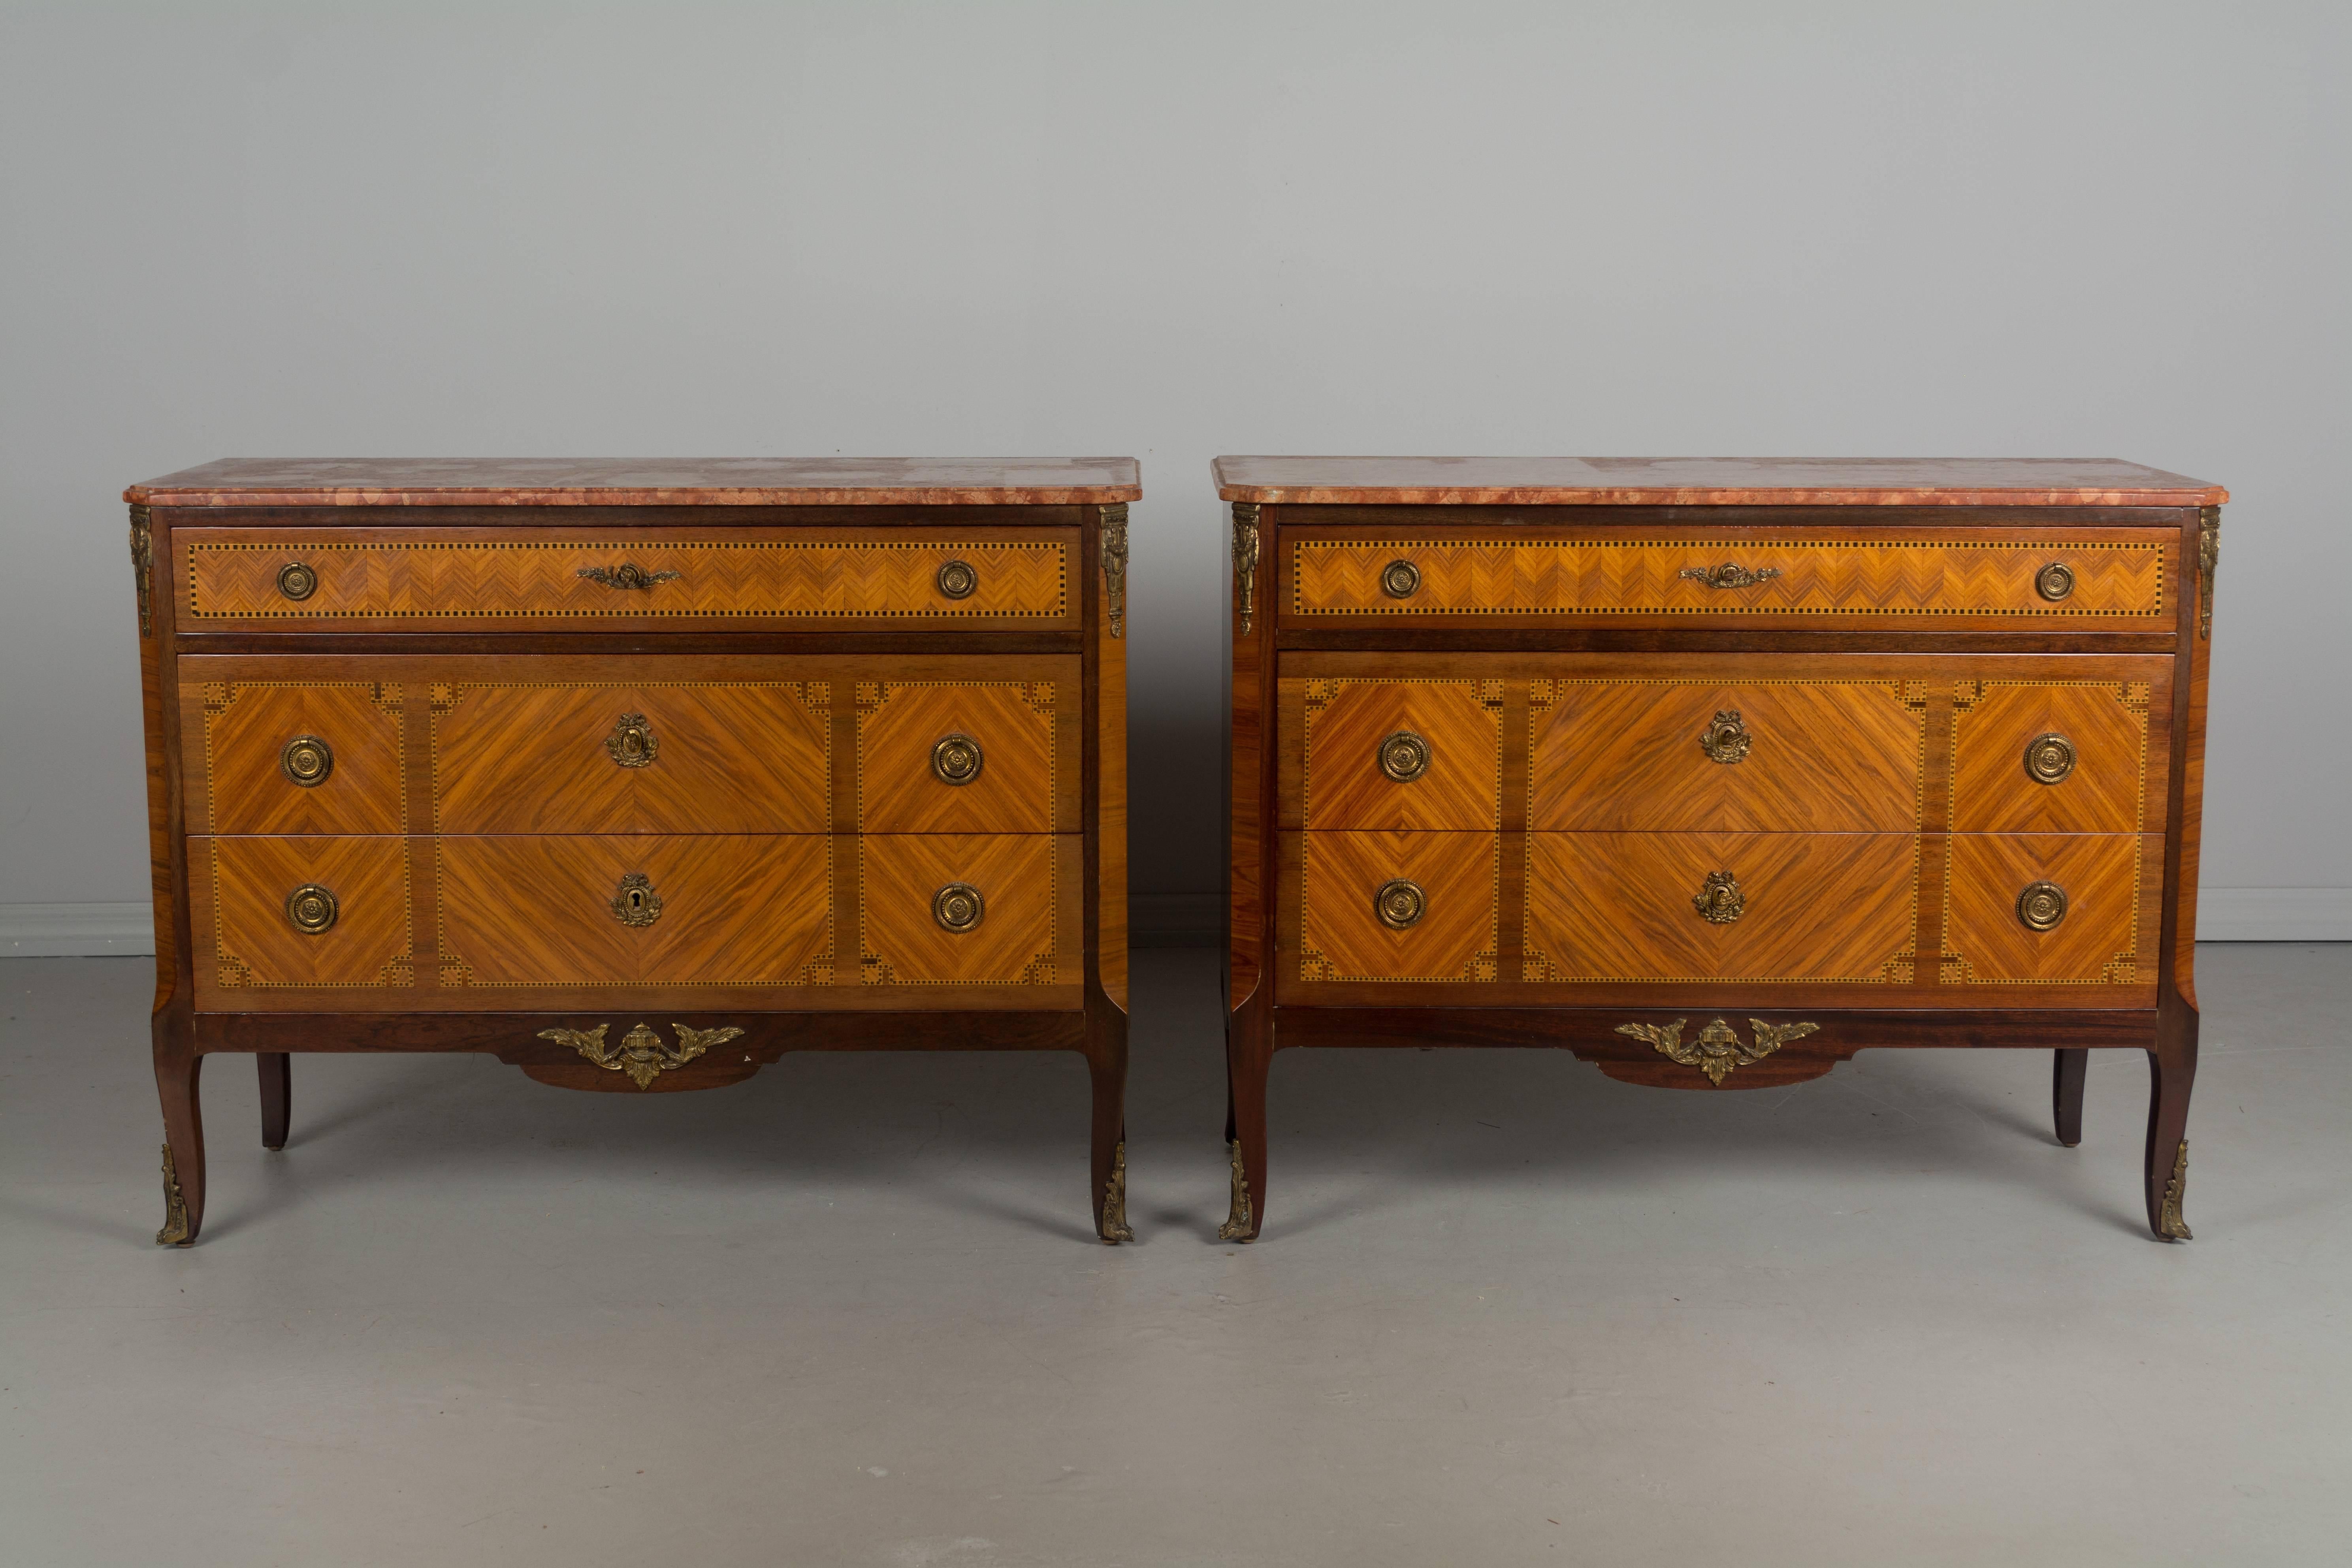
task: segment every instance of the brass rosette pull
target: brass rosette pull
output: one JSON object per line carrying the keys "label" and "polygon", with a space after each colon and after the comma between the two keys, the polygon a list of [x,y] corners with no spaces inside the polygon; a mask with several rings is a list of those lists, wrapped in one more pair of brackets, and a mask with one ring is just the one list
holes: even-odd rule
{"label": "brass rosette pull", "polygon": [[641,872],[630,872],[622,877],[610,905],[613,914],[625,926],[634,929],[649,928],[661,915],[664,902],[654,890],[648,876]]}
{"label": "brass rosette pull", "polygon": [[1754,740],[1738,710],[1722,710],[1716,713],[1713,720],[1698,738],[1706,757],[1720,764],[1737,764],[1748,754]]}
{"label": "brass rosette pull", "polygon": [[658,584],[679,579],[680,574],[674,570],[663,570],[648,573],[633,563],[625,563],[614,568],[583,567],[575,572],[579,578],[597,583],[609,588],[625,591],[648,591]]}
{"label": "brass rosette pull", "polygon": [[933,773],[942,783],[953,786],[969,784],[980,776],[984,765],[984,754],[979,742],[971,736],[957,732],[942,737],[932,749],[930,764]]}
{"label": "brass rosette pull", "polygon": [[1702,918],[1713,924],[1729,924],[1739,919],[1744,912],[1744,893],[1733,874],[1726,869],[1707,874],[1700,891],[1693,897],[1692,903]]}
{"label": "brass rosette pull", "polygon": [[2033,781],[2042,785],[2053,785],[2065,780],[2074,769],[2077,760],[2076,748],[2063,734],[2047,732],[2037,736],[2028,742],[2023,754],[2025,772]]}
{"label": "brass rosette pull", "polygon": [[329,743],[320,737],[306,734],[291,737],[281,750],[280,760],[281,772],[289,781],[299,787],[316,787],[329,778],[333,767],[333,755]]}
{"label": "brass rosette pull", "polygon": [[1395,931],[1403,931],[1417,923],[1426,912],[1426,894],[1418,884],[1400,878],[1385,883],[1377,891],[1374,902],[1375,912],[1383,926]]}
{"label": "brass rosette pull", "polygon": [[334,894],[323,886],[306,882],[291,890],[285,900],[285,913],[294,929],[306,935],[320,935],[334,926],[339,916],[339,903]]}
{"label": "brass rosette pull", "polygon": [[1407,730],[1387,735],[1380,744],[1377,754],[1380,772],[1390,780],[1402,784],[1423,778],[1430,765],[1432,752],[1429,742],[1418,733]]}
{"label": "brass rosette pull", "polygon": [[614,731],[603,743],[615,765],[632,769],[648,766],[658,758],[659,740],[650,730],[645,714],[632,713],[620,716]]}
{"label": "brass rosette pull", "polygon": [[2029,884],[2020,893],[2016,906],[2018,917],[2026,929],[2038,932],[2045,932],[2054,929],[2064,920],[2068,910],[2068,898],[2063,889],[2050,881],[2040,880]]}
{"label": "brass rosette pull", "polygon": [[1677,574],[1679,579],[1697,581],[1711,588],[1721,590],[1743,588],[1780,576],[1782,572],[1777,566],[1751,570],[1732,562],[1725,562],[1710,567],[1685,567]]}
{"label": "brass rosette pull", "polygon": [[1418,567],[1409,560],[1398,559],[1389,563],[1381,573],[1380,584],[1382,593],[1392,599],[1401,600],[1412,597],[1422,585],[1422,574]]}
{"label": "brass rosette pull", "polygon": [[2075,574],[2071,567],[2063,563],[2051,563],[2041,568],[2034,579],[2035,591],[2045,601],[2055,603],[2068,598],[2074,590],[2076,583]]}
{"label": "brass rosette pull", "polygon": [[318,578],[315,570],[306,563],[295,562],[282,566],[276,577],[276,586],[285,599],[298,602],[309,599],[318,589]]}
{"label": "brass rosette pull", "polygon": [[940,889],[934,897],[932,908],[936,923],[951,933],[961,934],[976,929],[984,918],[985,905],[982,894],[970,884],[951,882]]}
{"label": "brass rosette pull", "polygon": [[976,568],[965,561],[955,559],[945,563],[939,568],[935,576],[935,585],[942,596],[952,601],[959,601],[968,598],[977,590],[979,579]]}

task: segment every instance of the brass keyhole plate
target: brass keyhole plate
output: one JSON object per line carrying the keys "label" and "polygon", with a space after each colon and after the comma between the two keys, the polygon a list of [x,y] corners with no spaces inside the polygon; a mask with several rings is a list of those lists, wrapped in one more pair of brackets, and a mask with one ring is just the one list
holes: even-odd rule
{"label": "brass keyhole plate", "polygon": [[2035,881],[2021,890],[2016,906],[2019,919],[2027,929],[2039,932],[2052,931],[2063,921],[2068,910],[2068,896],[2059,885],[2047,881]]}
{"label": "brass keyhole plate", "polygon": [[1745,726],[1740,713],[1735,710],[1716,712],[1712,721],[1699,737],[1703,750],[1709,758],[1717,763],[1736,764],[1748,755],[1754,739]]}
{"label": "brass keyhole plate", "polygon": [[656,761],[659,748],[658,738],[650,731],[645,715],[633,713],[621,715],[612,734],[603,743],[614,763],[625,768],[642,768]]}
{"label": "brass keyhole plate", "polygon": [[977,570],[967,562],[957,559],[946,562],[938,570],[935,579],[937,589],[946,598],[958,601],[967,598],[976,591],[978,584]]}
{"label": "brass keyhole plate", "polygon": [[1389,735],[1381,742],[1378,752],[1378,766],[1384,776],[1400,784],[1414,782],[1423,776],[1430,763],[1432,755],[1430,744],[1425,738],[1412,731],[1401,731]]}
{"label": "brass keyhole plate", "polygon": [[1727,924],[1736,921],[1744,912],[1744,894],[1733,874],[1727,871],[1715,871],[1706,877],[1700,891],[1691,899],[1695,909],[1708,923]]}
{"label": "brass keyhole plate", "polygon": [[969,884],[951,882],[940,889],[933,899],[933,911],[936,922],[943,929],[958,934],[971,931],[981,924],[985,913],[984,900],[980,891]]}
{"label": "brass keyhole plate", "polygon": [[2032,738],[2024,750],[2024,764],[2028,776],[2042,785],[2054,785],[2069,776],[2076,765],[2077,756],[2074,744],[2063,734],[2047,732]]}
{"label": "brass keyhole plate", "polygon": [[316,787],[329,777],[334,766],[331,746],[323,739],[310,735],[297,735],[287,742],[280,754],[281,772],[293,784],[301,787]]}
{"label": "brass keyhole plate", "polygon": [[2075,574],[2070,567],[2062,563],[2052,563],[2042,567],[2036,574],[2034,584],[2037,594],[2045,600],[2054,603],[2067,598],[2075,588]]}
{"label": "brass keyhole plate", "polygon": [[970,784],[979,777],[984,765],[984,756],[979,742],[970,736],[958,732],[946,735],[935,744],[931,755],[931,767],[935,776],[947,784],[959,786]]}
{"label": "brass keyhole plate", "polygon": [[339,904],[332,892],[320,884],[307,883],[297,887],[286,897],[285,910],[289,921],[298,931],[310,935],[321,934],[335,924],[339,915]]}
{"label": "brass keyhole plate", "polygon": [[1422,575],[1417,566],[1410,561],[1400,559],[1389,563],[1381,573],[1380,582],[1382,592],[1389,597],[1401,600],[1411,597],[1421,586]]}
{"label": "brass keyhole plate", "polygon": [[1426,896],[1424,890],[1413,881],[1400,879],[1389,881],[1379,889],[1374,900],[1375,912],[1382,924],[1391,930],[1402,931],[1415,924],[1426,911]]}
{"label": "brass keyhole plate", "polygon": [[319,584],[316,572],[308,563],[294,562],[283,566],[278,574],[276,581],[278,589],[283,597],[294,601],[306,600],[314,594]]}
{"label": "brass keyhole plate", "polygon": [[625,926],[638,929],[652,926],[663,911],[663,901],[654,890],[648,876],[641,872],[630,872],[621,878],[610,907],[615,918]]}

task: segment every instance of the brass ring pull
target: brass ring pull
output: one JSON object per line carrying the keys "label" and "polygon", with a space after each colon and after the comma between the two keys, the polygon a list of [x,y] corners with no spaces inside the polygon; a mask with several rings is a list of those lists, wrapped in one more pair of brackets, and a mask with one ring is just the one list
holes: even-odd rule
{"label": "brass ring pull", "polygon": [[333,756],[329,743],[320,737],[304,734],[290,738],[280,752],[281,771],[286,778],[299,787],[315,787],[329,778],[333,767]]}
{"label": "brass ring pull", "polygon": [[1698,739],[1706,757],[1720,764],[1737,764],[1748,754],[1753,739],[1738,710],[1719,710]]}
{"label": "brass ring pull", "polygon": [[624,926],[635,929],[651,927],[663,912],[663,901],[654,890],[648,876],[641,872],[630,872],[622,877],[610,905],[613,914]]}
{"label": "brass ring pull", "polygon": [[1402,600],[1412,596],[1422,584],[1422,574],[1416,565],[1409,560],[1399,559],[1391,562],[1382,570],[1380,579],[1381,591],[1392,599]]}
{"label": "brass ring pull", "polygon": [[284,908],[290,924],[299,931],[308,935],[322,934],[335,924],[339,915],[339,902],[331,890],[319,884],[308,883],[297,887],[287,896]]}
{"label": "brass ring pull", "polygon": [[1702,918],[1710,923],[1729,924],[1739,919],[1744,912],[1744,893],[1733,874],[1726,869],[1707,874],[1700,892],[1693,897],[1692,903]]}
{"label": "brass ring pull", "polygon": [[940,889],[934,897],[932,908],[936,922],[945,931],[959,934],[971,931],[982,923],[985,910],[984,899],[977,889],[962,882],[951,882]]}
{"label": "brass ring pull", "polygon": [[2077,754],[2073,742],[2061,733],[2046,732],[2029,741],[2023,754],[2025,772],[2034,782],[2045,785],[2054,785],[2069,776],[2076,765]]}
{"label": "brass ring pull", "polygon": [[648,591],[658,584],[679,579],[680,574],[674,570],[664,570],[648,573],[632,563],[624,563],[616,568],[582,567],[575,573],[579,578],[597,583],[611,589],[632,591]]}
{"label": "brass ring pull", "polygon": [[314,594],[318,586],[318,579],[315,570],[305,563],[294,562],[282,566],[277,575],[276,584],[282,596],[292,601],[305,601]]}
{"label": "brass ring pull", "polygon": [[1375,912],[1382,924],[1391,930],[1402,931],[1409,928],[1422,919],[1426,910],[1426,896],[1423,889],[1413,881],[1399,879],[1384,883],[1377,891],[1374,901]]}
{"label": "brass ring pull", "polygon": [[955,559],[944,563],[937,571],[935,584],[940,595],[952,601],[960,601],[969,597],[977,590],[979,580],[976,568],[965,561]]}
{"label": "brass ring pull", "polygon": [[2074,591],[2075,575],[2071,567],[2062,563],[2052,563],[2041,568],[2034,579],[2035,591],[2042,599],[2054,603],[2064,600]]}
{"label": "brass ring pull", "polygon": [[1423,776],[1431,762],[1432,752],[1429,742],[1418,733],[1401,730],[1386,737],[1381,743],[1377,753],[1380,771],[1388,779],[1402,784],[1413,782]]}
{"label": "brass ring pull", "polygon": [[1697,581],[1717,590],[1743,588],[1780,576],[1780,568],[1771,567],[1751,570],[1730,561],[1710,567],[1685,567],[1678,573],[1678,579]]}
{"label": "brass ring pull", "polygon": [[2039,932],[2052,931],[2064,920],[2068,908],[2068,897],[2061,887],[2050,881],[2034,881],[2021,891],[2016,907],[2019,919],[2027,929]]}
{"label": "brass ring pull", "polygon": [[631,713],[620,716],[614,732],[604,740],[604,745],[615,764],[625,768],[641,768],[650,765],[658,758],[659,740],[650,730],[643,714]]}
{"label": "brass ring pull", "polygon": [[984,764],[984,755],[979,742],[970,736],[959,732],[949,734],[936,743],[931,753],[931,770],[942,783],[954,786],[968,784],[979,777]]}

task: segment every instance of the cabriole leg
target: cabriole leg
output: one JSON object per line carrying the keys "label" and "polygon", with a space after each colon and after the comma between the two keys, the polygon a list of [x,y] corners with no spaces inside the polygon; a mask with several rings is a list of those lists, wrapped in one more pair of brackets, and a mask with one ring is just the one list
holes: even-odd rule
{"label": "cabriole leg", "polygon": [[2087,1048],[2061,1048],[2054,1051],[2053,1089],[2055,1137],[2063,1146],[2075,1147],[2081,1142],[2081,1120],[2089,1052]]}
{"label": "cabriole leg", "polygon": [[2160,1026],[2158,1047],[2149,1053],[2151,1074],[2150,1114],[2145,1156],[2145,1191],[2151,1230],[2162,1240],[2185,1240],[2192,1238],[2182,1210],[2188,1166],[2186,1121],[2197,1061],[2197,1022],[2194,1013],[2168,1018]]}
{"label": "cabriole leg", "polygon": [[1092,1092],[1091,1172],[1094,1217],[1097,1237],[1108,1246],[1135,1239],[1127,1218],[1124,1095],[1128,1057],[1124,1025],[1122,1021],[1099,1029],[1087,1055]]}
{"label": "cabriole leg", "polygon": [[260,1053],[257,1055],[261,1111],[261,1140],[266,1150],[282,1151],[288,1140],[290,1118],[290,1057],[285,1053]]}
{"label": "cabriole leg", "polygon": [[1229,1123],[1232,1132],[1228,1143],[1231,1180],[1229,1215],[1217,1233],[1222,1241],[1254,1242],[1262,1228],[1265,1212],[1266,1151],[1266,1088],[1271,1054],[1261,1011],[1252,1009],[1228,1018]]}
{"label": "cabriole leg", "polygon": [[198,1086],[202,1059],[190,1041],[173,1037],[165,1026],[159,1026],[154,1048],[154,1062],[165,1133],[162,1157],[165,1221],[155,1236],[158,1246],[191,1245],[200,1230],[205,1204],[205,1167]]}

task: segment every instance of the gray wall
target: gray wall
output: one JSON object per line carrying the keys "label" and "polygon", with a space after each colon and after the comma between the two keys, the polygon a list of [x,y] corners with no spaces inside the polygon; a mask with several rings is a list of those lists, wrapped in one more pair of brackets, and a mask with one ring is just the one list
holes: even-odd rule
{"label": "gray wall", "polygon": [[125,482],[222,455],[1133,453],[1148,490],[1132,516],[1136,880],[1145,921],[1203,918],[1217,879],[1222,521],[1205,468],[1217,451],[2121,456],[2227,483],[2204,860],[2211,933],[2352,936],[2351,736],[2327,672],[2343,660],[2352,541],[2342,518],[2347,418],[2347,31],[2341,5],[1917,6],[654,5],[115,5],[87,1],[0,10],[0,920],[20,951],[136,941],[143,862],[132,601],[117,493]]}

